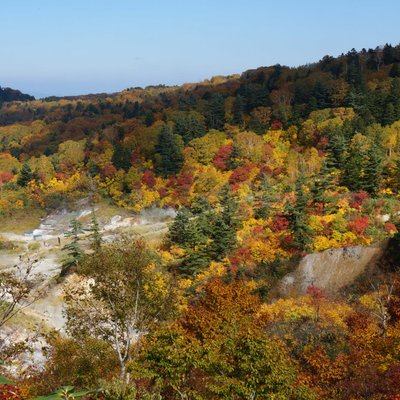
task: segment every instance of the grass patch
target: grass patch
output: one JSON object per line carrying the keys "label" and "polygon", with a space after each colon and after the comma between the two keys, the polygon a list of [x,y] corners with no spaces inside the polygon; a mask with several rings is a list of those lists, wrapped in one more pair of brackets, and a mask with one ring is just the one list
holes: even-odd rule
{"label": "grass patch", "polygon": [[0,216],[0,232],[13,232],[18,234],[22,234],[27,231],[31,231],[39,226],[41,217],[45,216],[45,211],[38,209],[32,208],[28,210],[21,210],[15,213],[11,216]]}

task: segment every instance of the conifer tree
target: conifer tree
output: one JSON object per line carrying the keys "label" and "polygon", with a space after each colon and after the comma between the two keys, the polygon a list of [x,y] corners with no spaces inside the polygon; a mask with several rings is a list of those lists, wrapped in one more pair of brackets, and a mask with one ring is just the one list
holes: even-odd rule
{"label": "conifer tree", "polygon": [[190,222],[190,218],[193,217],[191,213],[187,208],[183,207],[178,212],[173,223],[172,224],[169,229],[169,240],[181,246],[185,246],[187,242],[188,238],[187,233]]}
{"label": "conifer tree", "polygon": [[239,208],[236,200],[230,190],[229,186],[225,186],[221,191],[219,198],[220,211],[215,213],[213,217],[211,236],[212,241],[210,244],[210,254],[213,259],[220,260],[236,245],[236,232],[240,223],[238,212]]}
{"label": "conifer tree", "polygon": [[113,164],[117,170],[122,169],[126,171],[128,171],[131,166],[131,153],[123,144],[119,143],[117,143],[114,148],[114,152],[111,160]]}
{"label": "conifer tree", "polygon": [[394,63],[390,71],[389,76],[393,78],[400,77],[400,67],[399,63]]}
{"label": "conifer tree", "polygon": [[295,193],[296,199],[294,203],[289,202],[286,206],[286,214],[289,221],[289,228],[293,237],[293,243],[298,249],[303,251],[307,250],[309,244],[311,240],[310,237],[310,229],[308,225],[307,207],[308,203],[308,196],[305,191],[305,178],[303,172],[300,172],[295,185]]}
{"label": "conifer tree", "polygon": [[329,195],[329,192],[335,190],[336,173],[335,169],[331,167],[326,159],[322,163],[321,169],[316,178],[312,187],[311,192],[314,204],[315,203],[321,204],[323,208],[323,213],[327,213],[331,210],[327,207],[332,201],[332,196]]}
{"label": "conifer tree", "polygon": [[83,233],[83,229],[81,223],[75,218],[71,220],[69,226],[69,230],[63,235],[67,238],[70,238],[70,242],[61,249],[67,253],[67,258],[63,260],[61,274],[61,276],[65,276],[73,267],[77,267],[83,255],[83,252],[80,246],[80,237],[79,235]]}
{"label": "conifer tree", "polygon": [[397,77],[392,80],[391,89],[391,91],[389,97],[389,102],[393,104],[394,114],[394,121],[400,120],[400,78]]}
{"label": "conifer tree", "polygon": [[210,103],[209,101],[208,109],[206,113],[206,121],[208,129],[213,129],[222,130],[224,125],[225,120],[224,101],[224,97],[220,94],[214,94],[211,98]]}
{"label": "conifer tree", "polygon": [[346,160],[347,147],[348,147],[346,138],[342,130],[339,127],[330,132],[329,141],[327,148],[327,161],[326,159],[327,168],[332,169],[337,169],[341,170]]}
{"label": "conifer tree", "polygon": [[382,121],[384,125],[390,125],[394,122],[395,122],[397,118],[395,108],[393,104],[394,103],[389,102],[386,106],[383,118],[383,121]]}
{"label": "conifer tree", "polygon": [[25,187],[33,178],[33,174],[31,168],[27,162],[25,162],[22,167],[18,177],[17,183],[21,186]]}
{"label": "conifer tree", "polygon": [[259,191],[255,198],[257,205],[255,211],[255,218],[266,219],[274,215],[274,209],[273,204],[276,200],[273,194],[272,188],[267,175],[263,174],[261,178],[260,190]]}
{"label": "conifer tree", "polygon": [[367,159],[365,167],[365,171],[362,184],[362,189],[366,191],[372,195],[376,195],[381,188],[383,168],[383,151],[381,146],[375,141],[373,140],[367,153]]}
{"label": "conifer tree", "polygon": [[179,135],[183,138],[185,145],[193,139],[204,136],[206,132],[205,126],[202,120],[193,113],[189,113],[184,115],[180,115],[175,118],[175,133]]}
{"label": "conifer tree", "polygon": [[237,95],[234,101],[233,108],[233,123],[237,125],[242,125],[244,120],[245,101],[241,95]]}
{"label": "conifer tree", "polygon": [[174,135],[170,128],[166,125],[164,125],[160,132],[157,148],[157,152],[159,155],[159,161],[157,167],[158,173],[165,177],[170,175],[175,174],[181,169],[183,162],[182,148],[183,146],[182,140],[179,135]]}
{"label": "conifer tree", "polygon": [[365,164],[367,156],[367,153],[364,146],[365,145],[358,140],[356,141],[353,141],[349,147],[347,154],[346,161],[343,167],[342,166],[341,184],[347,186],[349,190],[356,192],[362,190],[363,190],[363,178],[365,171]]}
{"label": "conifer tree", "polygon": [[102,236],[101,236],[99,224],[94,209],[91,214],[91,222],[90,227],[86,230],[89,232],[90,246],[92,250],[96,251],[100,249],[102,244]]}

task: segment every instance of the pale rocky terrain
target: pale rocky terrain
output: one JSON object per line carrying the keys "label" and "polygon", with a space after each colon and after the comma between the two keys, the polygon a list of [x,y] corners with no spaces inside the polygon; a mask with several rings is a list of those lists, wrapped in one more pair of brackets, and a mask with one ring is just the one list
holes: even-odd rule
{"label": "pale rocky terrain", "polygon": [[[39,226],[32,231],[21,234],[13,232],[5,232],[1,234],[3,238],[18,245],[16,250],[0,252],[0,269],[8,269],[17,264],[21,254],[28,254],[38,260],[34,270],[35,274],[41,274],[44,278],[45,296],[24,311],[26,315],[42,323],[48,328],[62,331],[64,323],[62,312],[63,306],[63,286],[65,282],[57,280],[61,269],[62,259],[66,256],[60,248],[68,242],[64,235],[68,228],[70,222],[74,217],[81,222],[84,227],[90,225],[91,215],[93,208],[83,204],[74,211],[63,209],[50,214],[42,220]],[[137,214],[130,213],[124,210],[117,209],[113,210],[103,205],[98,205],[94,207],[103,238],[106,242],[112,241],[117,235],[123,232],[140,235],[150,241],[157,240],[168,231],[168,224],[175,216],[175,211],[171,209],[152,208]],[[85,235],[82,235],[82,248],[86,247]]]}

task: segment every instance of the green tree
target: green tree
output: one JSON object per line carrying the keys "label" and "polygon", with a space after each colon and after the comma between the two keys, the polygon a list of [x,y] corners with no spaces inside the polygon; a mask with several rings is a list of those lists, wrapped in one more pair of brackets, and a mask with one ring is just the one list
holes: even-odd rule
{"label": "green tree", "polygon": [[273,205],[276,200],[273,190],[272,186],[267,175],[263,174],[261,178],[261,182],[259,191],[255,197],[255,218],[266,219],[274,215],[274,207]]}
{"label": "green tree", "polygon": [[390,71],[389,76],[393,78],[400,77],[400,67],[399,63],[394,63]]}
{"label": "green tree", "polygon": [[62,265],[61,276],[65,276],[73,268],[78,266],[81,259],[84,253],[80,246],[80,236],[84,231],[82,225],[78,220],[74,218],[71,221],[69,225],[69,230],[63,235],[71,240],[61,249],[67,253],[67,258],[63,259]]}
{"label": "green tree", "polygon": [[170,127],[164,125],[161,129],[159,136],[157,148],[157,152],[159,156],[159,159],[157,163],[157,169],[158,173],[165,177],[179,172],[182,167],[183,163],[183,158],[182,151],[183,145],[182,140],[179,135],[174,135]]}
{"label": "green tree", "polygon": [[367,153],[367,161],[366,161],[364,178],[362,183],[363,189],[372,195],[376,195],[379,191],[381,187],[382,183],[383,173],[383,169],[384,153],[382,147],[379,142],[373,141],[370,146]]}
{"label": "green tree", "polygon": [[94,209],[91,214],[91,222],[90,226],[86,230],[89,232],[90,246],[92,250],[97,251],[101,246],[103,241],[101,236],[99,224]]}
{"label": "green tree", "polygon": [[207,127],[210,129],[222,130],[224,126],[225,120],[224,97],[220,94],[216,93],[212,95],[212,96],[209,102],[207,110],[205,114]]}
{"label": "green tree", "polygon": [[237,241],[236,232],[240,225],[239,212],[239,205],[227,184],[221,191],[219,198],[219,209],[212,217],[211,226],[212,224],[211,237],[212,241],[209,246],[210,255],[212,259],[219,260],[223,259],[228,252],[235,247]]}
{"label": "green tree", "polygon": [[314,203],[321,204],[323,208],[323,212],[327,214],[330,210],[328,206],[332,201],[333,199],[329,192],[334,191],[337,183],[337,176],[336,169],[331,167],[327,160],[325,159],[322,164],[321,169],[317,176],[311,189],[311,193]]}
{"label": "green tree", "polygon": [[390,125],[397,120],[396,112],[393,103],[392,104],[391,102],[386,105],[383,118],[383,124],[386,125]]}
{"label": "green tree", "polygon": [[78,271],[82,278],[82,282],[68,288],[66,295],[66,328],[69,335],[74,338],[94,338],[102,340],[115,354],[119,367],[121,386],[126,387],[130,381],[130,375],[127,366],[137,355],[142,337],[175,313],[177,304],[177,294],[172,277],[157,266],[157,257],[146,245],[143,241],[126,237],[101,247],[96,253],[84,257]]}
{"label": "green tree", "polygon": [[358,192],[363,189],[363,180],[365,172],[365,162],[368,155],[367,154],[368,149],[366,137],[360,134],[356,134],[349,145],[346,160],[342,169],[341,183],[346,186],[352,191]]}
{"label": "green tree", "polygon": [[25,187],[33,178],[33,176],[31,168],[27,162],[25,162],[22,167],[18,177],[17,183],[21,186]]}
{"label": "green tree", "polygon": [[206,129],[204,123],[197,113],[193,112],[188,112],[190,113],[178,114],[175,118],[175,133],[179,135],[183,138],[185,144],[196,138],[204,136],[206,132]]}
{"label": "green tree", "polygon": [[302,171],[300,172],[296,181],[295,188],[295,201],[287,203],[285,212],[289,221],[289,228],[293,236],[293,243],[300,251],[306,251],[311,240],[310,235],[310,229],[308,225],[308,217],[307,212],[309,196],[306,192],[305,177]]}
{"label": "green tree", "polygon": [[242,125],[244,121],[245,102],[242,96],[241,95],[237,95],[234,101],[233,108],[233,123],[237,125]]}
{"label": "green tree", "polygon": [[114,148],[114,150],[113,155],[111,160],[113,165],[115,166],[117,170],[122,169],[126,171],[128,171],[131,166],[131,151],[121,143],[117,143]]}

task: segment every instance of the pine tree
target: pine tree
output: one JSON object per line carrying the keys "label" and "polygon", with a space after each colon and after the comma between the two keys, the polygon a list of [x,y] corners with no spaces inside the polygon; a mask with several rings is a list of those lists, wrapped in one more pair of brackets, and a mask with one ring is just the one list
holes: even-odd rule
{"label": "pine tree", "polygon": [[184,275],[191,276],[204,269],[211,261],[208,251],[209,233],[209,221],[206,222],[207,214],[194,214],[186,208],[182,208],[178,213],[172,226],[170,227],[169,236],[170,241],[177,244],[184,249],[185,255],[179,268],[180,273]]}
{"label": "pine tree", "polygon": [[89,232],[90,246],[92,250],[96,251],[100,249],[102,244],[102,237],[100,231],[100,229],[96,215],[94,209],[91,214],[91,222],[90,227],[86,230]]}
{"label": "pine tree", "polygon": [[174,132],[179,135],[183,138],[185,145],[193,139],[204,136],[206,132],[205,126],[202,120],[201,120],[193,113],[189,113],[184,115],[178,115],[175,119],[175,127]]}
{"label": "pine tree", "polygon": [[230,190],[229,186],[225,186],[221,191],[219,198],[219,203],[221,210],[213,215],[211,237],[212,241],[209,247],[210,255],[212,259],[219,260],[223,259],[228,252],[236,246],[236,232],[240,223],[238,212],[239,208],[236,200]]}
{"label": "pine tree", "polygon": [[225,120],[224,101],[224,97],[220,94],[214,94],[211,98],[205,115],[207,127],[210,129],[222,130],[224,125]]}
{"label": "pine tree", "polygon": [[273,204],[276,200],[273,194],[272,188],[267,175],[263,173],[261,180],[260,188],[259,192],[255,197],[256,206],[255,207],[255,217],[259,219],[266,219],[274,215],[274,209]]}
{"label": "pine tree", "polygon": [[341,180],[341,184],[347,187],[350,191],[357,192],[363,189],[363,178],[365,171],[365,166],[366,160],[368,156],[363,142],[361,144],[360,139],[356,141],[353,140],[351,144],[348,149],[346,160],[342,168]]}
{"label": "pine tree", "polygon": [[365,171],[362,184],[362,189],[374,196],[378,193],[381,187],[382,182],[383,164],[384,157],[383,152],[381,145],[374,141],[371,145],[367,153],[367,159],[365,167]]}
{"label": "pine tree", "polygon": [[146,127],[150,127],[155,121],[154,113],[152,111],[148,111],[145,116],[145,123]]}
{"label": "pine tree", "polygon": [[18,185],[25,187],[33,178],[32,170],[27,162],[25,162],[22,167],[17,180]]}
{"label": "pine tree", "polygon": [[113,164],[117,170],[124,169],[122,170],[128,171],[131,166],[131,153],[129,149],[128,149],[120,143],[117,143],[114,148],[114,152],[111,160]]}
{"label": "pine tree", "polygon": [[304,175],[301,171],[295,183],[295,193],[296,199],[294,203],[287,203],[285,213],[289,221],[289,228],[293,237],[293,243],[300,251],[306,251],[311,240],[310,235],[310,229],[308,225],[307,207],[308,201],[308,197],[305,191],[305,179]]}
{"label": "pine tree", "polygon": [[397,120],[396,115],[396,114],[394,105],[391,102],[386,105],[384,114],[383,119],[383,121],[382,121],[384,125],[390,125]]}
{"label": "pine tree", "polygon": [[400,67],[399,63],[394,63],[390,71],[389,76],[393,78],[400,77]]}
{"label": "pine tree", "polygon": [[83,255],[83,252],[80,246],[80,239],[79,235],[83,233],[83,229],[81,223],[76,219],[72,219],[69,225],[69,229],[64,235],[65,237],[70,238],[70,242],[63,247],[62,250],[67,252],[67,258],[63,260],[61,272],[61,276],[64,276],[71,271],[72,268],[78,266],[79,262]]}
{"label": "pine tree", "polygon": [[336,174],[336,170],[330,166],[327,160],[323,160],[322,166],[320,171],[314,182],[311,192],[313,200],[313,203],[321,204],[323,208],[323,213],[329,213],[330,209],[329,210],[328,206],[332,201],[333,199],[329,192],[335,189]]}
{"label": "pine tree", "polygon": [[235,169],[242,164],[241,157],[241,153],[237,145],[234,144],[232,148],[231,154],[230,154],[228,162],[228,168],[231,170]]}
{"label": "pine tree", "polygon": [[394,105],[393,106],[393,115],[394,121],[400,120],[400,78],[394,78],[392,81],[391,87],[391,91],[389,97],[389,102]]}
{"label": "pine tree", "polygon": [[237,95],[234,101],[233,108],[233,123],[237,125],[242,125],[244,120],[244,116],[245,104],[244,98],[240,95]]}
{"label": "pine tree", "polygon": [[346,154],[348,145],[346,139],[342,131],[339,127],[330,132],[329,141],[327,148],[327,158],[326,165],[327,163],[327,168],[332,169],[334,168],[340,170],[342,169],[345,163],[346,159]]}
{"label": "pine tree", "polygon": [[170,128],[166,125],[164,125],[160,132],[157,148],[157,152],[159,156],[159,161],[157,164],[157,172],[163,176],[167,177],[168,176],[179,172],[183,164],[183,160],[182,149],[183,145],[182,140],[179,135],[174,135]]}
{"label": "pine tree", "polygon": [[178,212],[174,221],[170,227],[168,236],[170,241],[177,244],[181,246],[185,246],[187,242],[188,238],[187,231],[190,223],[190,219],[194,217],[187,208],[183,207]]}

